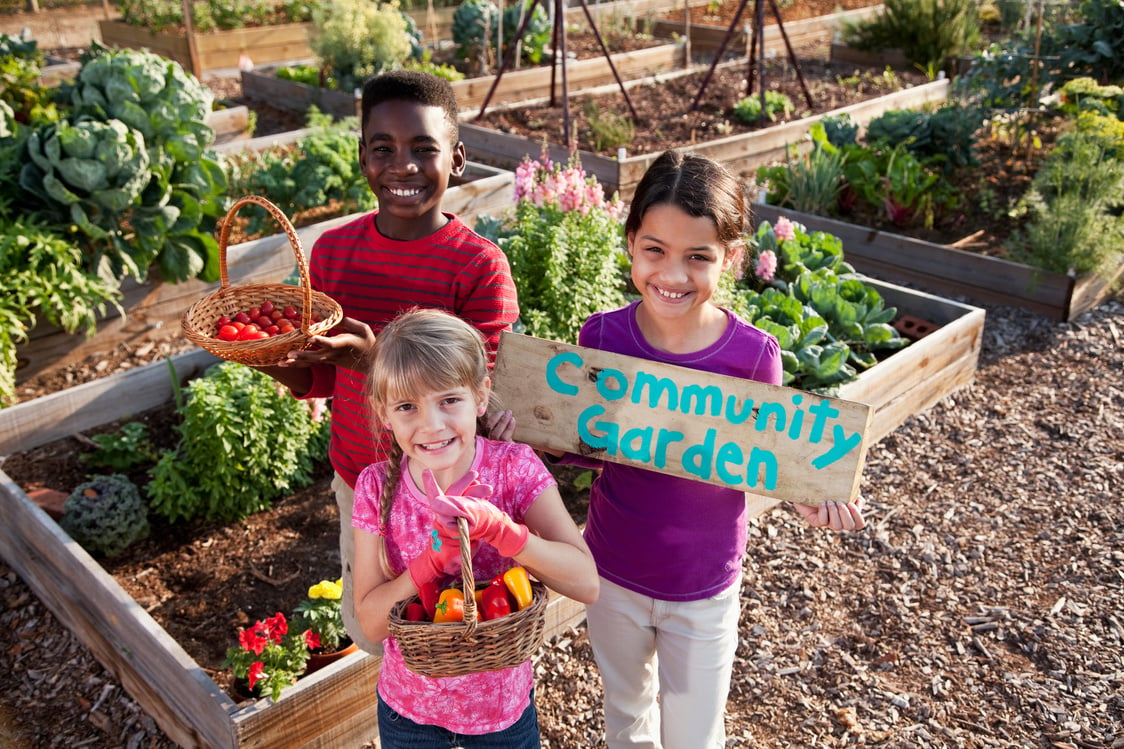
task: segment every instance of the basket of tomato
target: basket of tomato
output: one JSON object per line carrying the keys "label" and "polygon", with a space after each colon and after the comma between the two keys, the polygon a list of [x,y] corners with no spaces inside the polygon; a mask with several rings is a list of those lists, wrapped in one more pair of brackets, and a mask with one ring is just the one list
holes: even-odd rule
{"label": "basket of tomato", "polygon": [[431,677],[447,677],[511,668],[529,659],[542,644],[548,593],[543,583],[530,579],[524,568],[516,565],[486,582],[477,584],[473,571],[466,520],[458,518],[461,552],[461,585],[439,586],[435,583],[425,586],[416,595],[395,604],[388,617],[390,635],[395,637],[406,666],[414,672]]}
{"label": "basket of tomato", "polygon": [[[197,345],[224,359],[253,366],[275,365],[290,351],[308,348],[312,336],[326,334],[342,320],[343,312],[339,303],[325,294],[311,288],[308,265],[297,233],[283,212],[269,201],[258,196],[245,196],[236,201],[227,213],[220,232],[219,247],[220,288],[193,304],[185,313],[181,322],[186,337]],[[233,218],[239,209],[248,204],[261,205],[280,223],[286,234],[295,257],[301,286],[283,284],[252,284],[234,285],[230,283],[227,266],[227,246]]]}

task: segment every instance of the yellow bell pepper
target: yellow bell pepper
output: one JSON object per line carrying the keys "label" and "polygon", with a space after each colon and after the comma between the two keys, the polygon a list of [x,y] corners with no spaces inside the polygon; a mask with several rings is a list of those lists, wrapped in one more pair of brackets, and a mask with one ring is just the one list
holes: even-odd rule
{"label": "yellow bell pepper", "polygon": [[519,611],[532,604],[533,596],[531,584],[528,574],[522,566],[515,566],[503,573],[503,580],[508,590],[516,602]]}

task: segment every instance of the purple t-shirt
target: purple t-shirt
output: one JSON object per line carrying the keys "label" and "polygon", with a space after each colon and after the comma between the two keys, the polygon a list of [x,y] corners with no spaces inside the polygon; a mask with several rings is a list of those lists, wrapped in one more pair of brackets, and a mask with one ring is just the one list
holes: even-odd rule
{"label": "purple t-shirt", "polygon": [[[596,561],[600,576],[628,589],[661,600],[678,601],[700,600],[714,595],[730,586],[739,575],[746,542],[746,509],[745,492],[606,461],[591,488],[589,513],[584,535]],[[729,312],[727,330],[715,344],[690,354],[673,354],[653,348],[644,338],[636,321],[637,301],[627,307],[590,316],[580,332],[578,345],[700,370],[780,385],[782,369],[778,340]]]}

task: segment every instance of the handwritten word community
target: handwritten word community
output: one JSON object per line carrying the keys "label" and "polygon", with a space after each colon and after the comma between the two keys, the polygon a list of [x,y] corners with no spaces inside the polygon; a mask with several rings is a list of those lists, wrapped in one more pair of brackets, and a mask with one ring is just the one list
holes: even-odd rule
{"label": "handwritten word community", "polygon": [[[817,470],[825,469],[861,445],[862,434],[848,431],[836,421],[840,414],[830,401],[814,395],[791,391],[790,402],[756,402],[713,385],[680,384],[672,379],[637,370],[631,380],[623,371],[603,367],[592,384],[600,398],[607,403],[627,399],[632,404],[672,414],[720,419],[733,426],[751,424],[753,432],[764,433],[770,430],[791,441],[824,446],[822,451],[813,449],[810,464]],[[599,402],[584,408],[578,419],[579,436],[589,447],[663,469],[667,468],[669,453],[678,453],[683,471],[709,482],[713,475],[729,486],[762,486],[770,491],[777,487],[778,461],[774,452],[754,444],[747,454],[741,443],[729,441],[716,445],[718,429],[708,428],[701,443],[684,446],[685,433],[661,426],[645,425],[621,430],[621,425],[605,418],[608,408]],[[584,362],[579,353],[570,351],[555,354],[546,366],[546,384],[561,396],[577,396],[590,382],[581,375],[576,382],[563,378],[564,365],[572,365],[580,376]]]}

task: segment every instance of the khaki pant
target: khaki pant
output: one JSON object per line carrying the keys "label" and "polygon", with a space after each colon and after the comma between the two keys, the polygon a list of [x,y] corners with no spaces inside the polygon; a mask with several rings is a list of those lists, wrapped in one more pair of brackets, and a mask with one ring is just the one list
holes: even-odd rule
{"label": "khaki pant", "polygon": [[354,530],[351,523],[354,500],[354,489],[348,485],[346,481],[336,473],[331,485],[339,508],[340,528],[341,575],[343,592],[341,602],[342,619],[349,636],[361,649],[374,655],[381,656],[383,652],[382,644],[369,641],[363,634],[357,619],[353,592],[352,567],[354,556]]}

